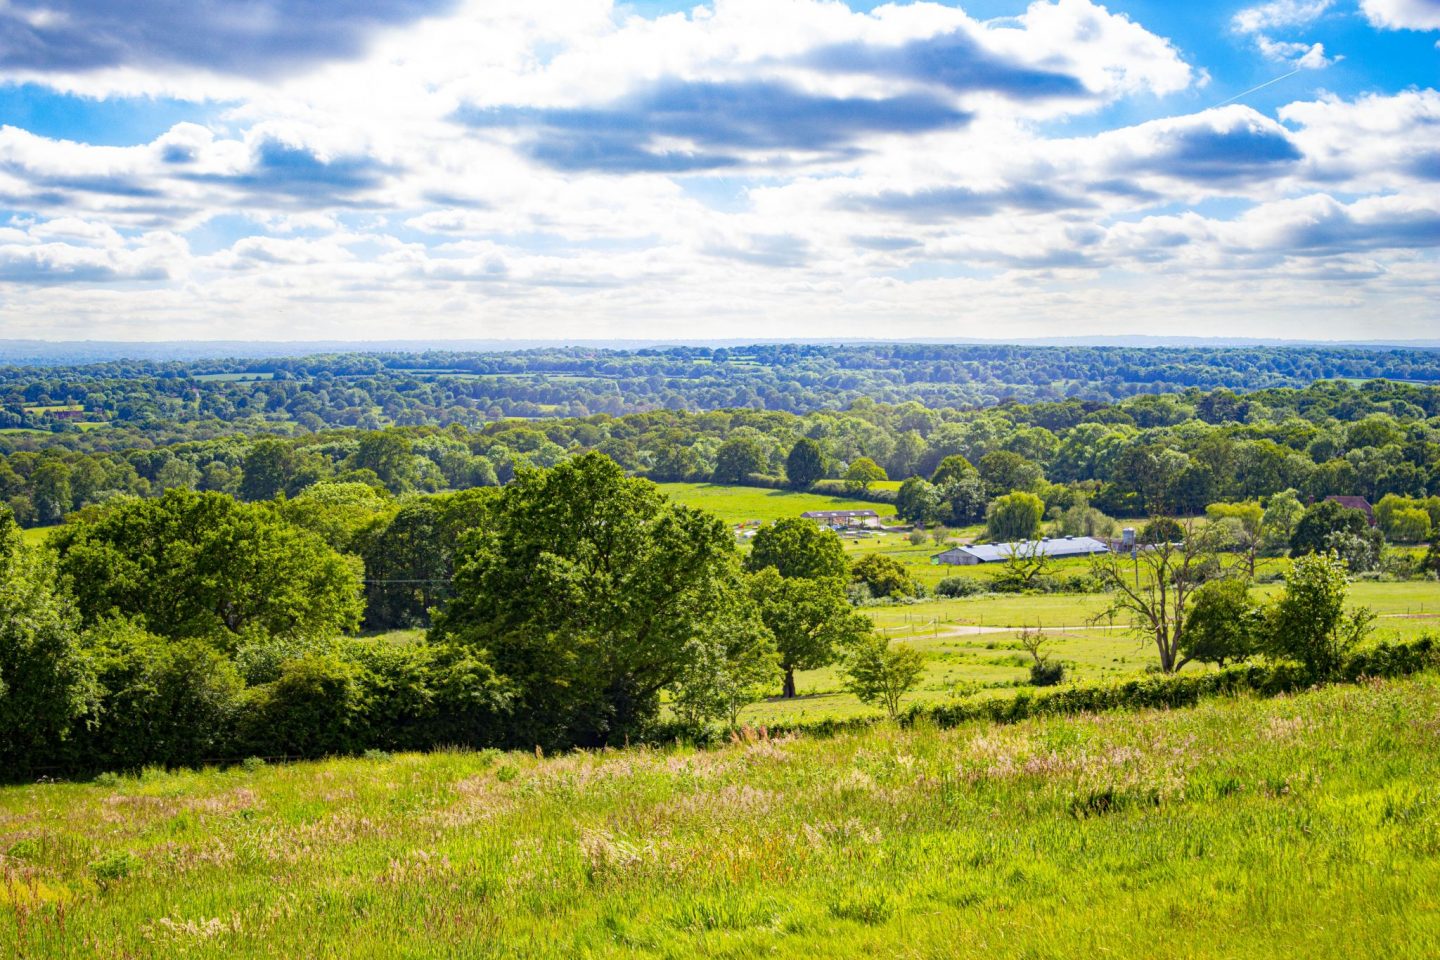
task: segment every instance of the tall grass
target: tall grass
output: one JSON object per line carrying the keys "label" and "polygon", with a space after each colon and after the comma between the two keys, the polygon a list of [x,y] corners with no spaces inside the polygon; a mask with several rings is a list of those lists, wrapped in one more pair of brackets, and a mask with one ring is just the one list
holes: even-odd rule
{"label": "tall grass", "polygon": [[1440,679],[1423,677],[1329,688],[1285,698],[1211,700],[1193,709],[1034,719],[1003,727],[973,722],[950,730],[885,726],[832,739],[773,739],[757,734],[712,751],[644,749],[560,756],[457,752],[145,775],[90,784],[48,784],[0,790],[0,957],[861,957],[1434,957],[1440,944]]}

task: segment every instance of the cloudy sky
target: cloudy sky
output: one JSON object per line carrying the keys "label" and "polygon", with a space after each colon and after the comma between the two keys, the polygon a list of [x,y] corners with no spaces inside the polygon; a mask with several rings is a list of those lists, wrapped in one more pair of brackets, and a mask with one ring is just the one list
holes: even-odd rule
{"label": "cloudy sky", "polygon": [[1262,4],[1065,0],[872,4],[858,0],[713,0],[700,6],[643,0],[0,0],[0,337],[166,339],[760,337],[1010,337],[1134,333],[1356,339],[1440,336],[1440,0],[1274,0]]}

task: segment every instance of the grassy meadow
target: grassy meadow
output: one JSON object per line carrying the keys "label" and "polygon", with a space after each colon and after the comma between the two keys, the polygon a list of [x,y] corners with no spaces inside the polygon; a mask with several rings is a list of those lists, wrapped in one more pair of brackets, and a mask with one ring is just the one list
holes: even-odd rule
{"label": "grassy meadow", "polygon": [[833,738],[751,739],[708,751],[639,749],[558,756],[455,752],[166,774],[0,789],[0,956],[21,958],[770,957],[1231,958],[1436,957],[1440,948],[1440,681],[1432,676],[1322,689],[1280,699],[1213,699],[1194,709],[1038,719],[1007,727],[974,724],[950,730],[878,728]]}
{"label": "grassy meadow", "polygon": [[838,496],[751,487],[701,483],[660,483],[659,490],[678,503],[706,510],[718,516],[731,526],[757,521],[767,523],[778,519],[798,516],[803,512],[815,510],[873,510],[888,522],[896,522],[894,505],[857,500]]}
{"label": "grassy meadow", "polygon": [[[1129,631],[1127,621],[1118,617],[1113,623],[1101,617],[1109,602],[1108,595],[1000,595],[861,608],[886,635],[924,653],[926,671],[919,685],[905,697],[905,704],[943,701],[959,697],[1007,695],[1018,685],[1028,685],[1030,660],[1019,640],[1020,628],[1044,628],[1048,640],[1046,653],[1066,666],[1066,684],[1103,682],[1137,676],[1157,662],[1152,642]],[[1385,583],[1362,581],[1350,586],[1349,599],[1352,606],[1369,606],[1378,616],[1370,642],[1409,638],[1440,629],[1440,582]],[[749,723],[776,723],[877,715],[844,689],[838,667],[797,672],[797,699],[768,699],[746,707],[741,717]],[[1185,666],[1186,672],[1209,669],[1200,663]],[[1258,592],[1273,593],[1279,587],[1266,584]]]}

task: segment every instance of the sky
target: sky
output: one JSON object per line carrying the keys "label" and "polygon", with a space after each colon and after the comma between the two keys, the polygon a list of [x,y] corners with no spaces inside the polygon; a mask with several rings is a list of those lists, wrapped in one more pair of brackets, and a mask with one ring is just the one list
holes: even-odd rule
{"label": "sky", "polygon": [[66,340],[536,338],[1015,338],[1133,334],[1350,340],[1440,337],[1440,0],[1271,0],[1262,3],[1057,0],[884,3],[830,0],[714,0],[698,5],[646,0],[0,0],[0,337]]}

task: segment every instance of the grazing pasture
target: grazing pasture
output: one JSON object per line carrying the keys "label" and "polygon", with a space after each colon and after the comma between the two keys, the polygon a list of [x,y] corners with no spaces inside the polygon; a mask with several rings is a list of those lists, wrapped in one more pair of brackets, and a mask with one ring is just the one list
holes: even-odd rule
{"label": "grazing pasture", "polygon": [[1246,956],[1431,958],[1440,946],[1440,678],[1325,688],[1292,697],[1218,699],[1191,709],[1037,719],[1002,728],[976,723],[945,731],[884,726],[829,739],[747,737],[719,749],[642,749],[541,758],[529,753],[450,752],[144,775],[0,789],[0,955],[19,958],[482,957],[1012,957],[1213,958]]}
{"label": "grazing pasture", "polygon": [[741,486],[701,483],[660,483],[659,489],[675,502],[709,511],[733,526],[750,521],[771,522],[778,519],[798,516],[803,512],[817,510],[873,510],[888,522],[896,522],[894,506],[829,495]]}
{"label": "grazing pasture", "polygon": [[[948,700],[958,697],[1002,695],[1029,682],[1030,659],[1018,639],[1021,628],[1044,628],[1048,641],[1044,651],[1066,666],[1066,684],[1097,682],[1141,675],[1158,661],[1152,642],[1127,630],[1127,620],[1103,617],[1110,598],[1102,594],[1005,595],[995,594],[969,598],[861,608],[887,637],[913,646],[925,655],[926,672],[918,686],[904,698],[906,704]],[[1440,627],[1440,584],[1433,582],[1383,583],[1363,581],[1350,585],[1349,601],[1352,606],[1368,606],[1379,615],[1370,642],[1412,638]],[[831,667],[797,673],[797,699],[769,699],[747,706],[741,717],[751,723],[795,722],[878,714],[844,690],[839,669]],[[1194,662],[1183,669],[1187,672],[1210,669]],[[1267,585],[1260,592],[1275,592],[1279,587]]]}

